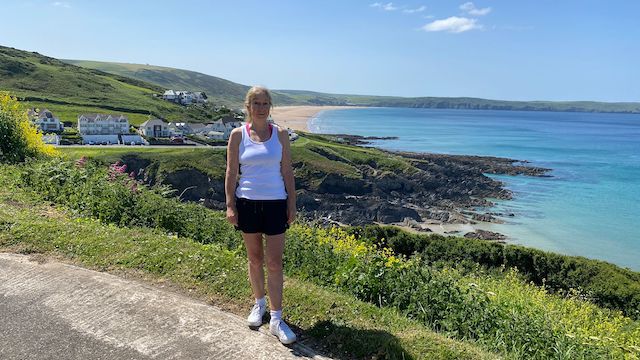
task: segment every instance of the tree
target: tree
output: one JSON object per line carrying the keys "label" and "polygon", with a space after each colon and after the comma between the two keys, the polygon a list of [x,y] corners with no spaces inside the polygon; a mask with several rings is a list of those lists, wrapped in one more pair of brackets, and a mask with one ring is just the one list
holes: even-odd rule
{"label": "tree", "polygon": [[21,106],[16,99],[11,97],[7,92],[0,92],[0,162],[11,163],[21,162],[30,157],[49,156],[58,153],[53,147],[44,143],[42,139],[42,135],[29,120],[26,112]]}

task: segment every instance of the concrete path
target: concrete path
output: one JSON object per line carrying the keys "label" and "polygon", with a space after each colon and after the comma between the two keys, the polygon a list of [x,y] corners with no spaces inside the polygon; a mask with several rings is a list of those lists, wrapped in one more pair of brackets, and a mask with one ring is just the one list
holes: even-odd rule
{"label": "concrete path", "polygon": [[85,360],[104,359],[324,359],[302,344],[285,347],[273,336],[268,333],[268,326],[264,325],[259,331],[249,330],[244,319],[187,297],[158,289],[150,285],[55,262],[39,263],[31,261],[28,256],[0,253],[0,359],[81,359]]}

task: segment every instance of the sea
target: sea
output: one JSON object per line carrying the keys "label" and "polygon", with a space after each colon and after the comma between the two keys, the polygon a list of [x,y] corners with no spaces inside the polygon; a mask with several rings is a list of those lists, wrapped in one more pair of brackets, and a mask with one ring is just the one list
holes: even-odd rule
{"label": "sea", "polygon": [[517,244],[568,255],[574,255],[607,261],[640,272],[640,115],[634,114],[438,109],[390,108],[355,108],[323,111],[308,121],[310,132],[330,134],[347,134],[383,137],[393,136],[398,139],[373,141],[370,146],[393,150],[446,154],[487,155],[527,161],[532,165],[551,169],[547,177],[488,175],[503,182],[514,195],[512,200],[494,200],[494,208],[476,210],[516,215],[501,217],[505,224],[484,224],[478,227],[508,235],[508,243]]}

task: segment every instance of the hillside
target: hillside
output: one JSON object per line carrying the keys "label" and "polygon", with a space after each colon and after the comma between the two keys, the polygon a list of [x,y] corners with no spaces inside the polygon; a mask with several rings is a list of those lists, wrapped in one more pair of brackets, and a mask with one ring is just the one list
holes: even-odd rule
{"label": "hillside", "polygon": [[[614,103],[583,101],[554,102],[550,101],[508,101],[463,97],[404,97],[332,94],[309,91],[291,90],[273,90],[275,105],[350,105],[380,107],[439,108],[462,109],[509,110],[546,111],[600,112],[640,113],[640,103]],[[216,77],[191,71],[150,65],[127,64],[77,60],[63,60],[72,64],[153,83],[166,88],[191,90],[192,91],[205,91],[214,102],[233,107],[241,107],[243,98],[248,86],[235,83]]]}
{"label": "hillside", "polygon": [[[62,60],[68,63],[90,69],[97,70],[155,84],[165,89],[197,91],[203,91],[207,94],[209,101],[217,105],[223,105],[233,108],[239,108],[243,106],[244,98],[249,86],[236,83],[217,77],[187,70],[148,65],[77,60]],[[311,105],[311,102],[297,99],[275,91],[273,94],[275,103],[279,105]]]}
{"label": "hillside", "polygon": [[50,109],[64,121],[75,121],[80,113],[119,113],[127,115],[131,124],[138,124],[146,120],[151,116],[172,120],[191,119],[197,121],[205,121],[213,115],[208,109],[193,107],[185,107],[165,101],[153,95],[164,92],[162,87],[146,82],[100,71],[74,66],[53,58],[30,52],[0,46],[0,90],[6,91],[24,101],[26,106]]}

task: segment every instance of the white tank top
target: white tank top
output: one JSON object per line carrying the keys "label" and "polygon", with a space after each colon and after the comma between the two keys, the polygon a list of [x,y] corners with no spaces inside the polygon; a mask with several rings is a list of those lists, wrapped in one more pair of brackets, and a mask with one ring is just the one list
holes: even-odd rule
{"label": "white tank top", "polygon": [[284,182],[281,172],[282,146],[279,140],[277,127],[271,125],[271,136],[266,142],[256,142],[251,139],[246,126],[242,126],[242,140],[239,146],[240,180],[235,193],[237,198],[243,198],[253,200],[278,200],[287,198]]}

